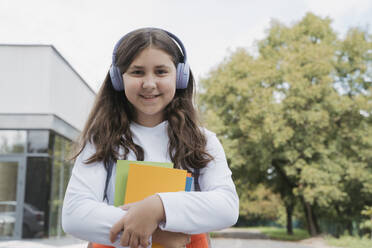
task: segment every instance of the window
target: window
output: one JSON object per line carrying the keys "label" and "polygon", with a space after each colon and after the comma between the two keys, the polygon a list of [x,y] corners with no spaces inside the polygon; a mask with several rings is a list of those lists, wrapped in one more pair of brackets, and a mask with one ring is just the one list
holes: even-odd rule
{"label": "window", "polygon": [[57,134],[54,134],[54,141],[53,158],[52,181],[52,189],[50,205],[49,233],[49,236],[59,236],[64,235],[61,225],[61,217],[62,205],[65,192],[71,173],[71,169],[73,165],[69,160],[69,152],[72,146],[72,142],[62,137]]}
{"label": "window", "polygon": [[49,131],[45,130],[30,130],[28,132],[27,149],[28,153],[48,153],[49,147]]}
{"label": "window", "polygon": [[0,130],[0,154],[25,153],[26,135],[26,131],[10,130]]}

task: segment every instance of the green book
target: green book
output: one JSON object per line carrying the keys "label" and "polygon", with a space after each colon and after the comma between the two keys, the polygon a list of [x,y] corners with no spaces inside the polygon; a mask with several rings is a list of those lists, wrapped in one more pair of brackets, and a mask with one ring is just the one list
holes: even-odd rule
{"label": "green book", "polygon": [[169,168],[173,168],[173,163],[161,162],[136,161],[123,160],[119,160],[117,161],[116,170],[116,176],[115,189],[114,202],[114,206],[120,206],[124,204],[125,195],[128,176],[129,168],[129,164],[147,165],[164,167]]}

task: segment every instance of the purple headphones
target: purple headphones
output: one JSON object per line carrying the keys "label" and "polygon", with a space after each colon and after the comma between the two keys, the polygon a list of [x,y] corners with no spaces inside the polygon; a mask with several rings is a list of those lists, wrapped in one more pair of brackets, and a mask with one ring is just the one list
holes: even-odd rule
{"label": "purple headphones", "polygon": [[[177,67],[176,86],[177,89],[186,89],[188,84],[190,72],[189,66],[187,62],[187,56],[186,51],[180,39],[173,34],[165,30],[154,28],[150,28],[150,30],[159,30],[163,31],[170,37],[177,42],[182,51],[183,55],[183,62],[178,63]],[[114,48],[112,59],[112,64],[109,71],[113,87],[117,91],[124,91],[124,84],[122,76],[119,68],[116,64],[116,58],[117,50],[119,46],[124,39],[128,37],[129,33],[122,37],[117,43]]]}

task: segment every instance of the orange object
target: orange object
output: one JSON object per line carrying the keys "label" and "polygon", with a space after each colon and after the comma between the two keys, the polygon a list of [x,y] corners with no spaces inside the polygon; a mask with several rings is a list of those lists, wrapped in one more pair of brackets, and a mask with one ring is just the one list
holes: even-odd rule
{"label": "orange object", "polygon": [[116,247],[104,245],[95,243],[92,243],[92,248],[114,248]]}
{"label": "orange object", "polygon": [[209,246],[207,238],[207,236],[204,232],[203,234],[199,234],[193,235],[191,237],[191,242],[188,244],[187,244],[186,248],[208,248]]}

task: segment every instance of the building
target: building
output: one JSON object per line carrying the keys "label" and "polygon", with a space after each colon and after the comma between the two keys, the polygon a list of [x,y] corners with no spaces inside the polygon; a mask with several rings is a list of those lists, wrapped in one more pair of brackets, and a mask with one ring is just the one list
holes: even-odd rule
{"label": "building", "polygon": [[74,69],[52,45],[0,45],[0,239],[15,239],[37,237],[58,236],[63,235],[60,220],[64,193],[71,173],[72,163],[68,158],[73,140],[77,138],[84,125],[95,98],[95,93]]}

